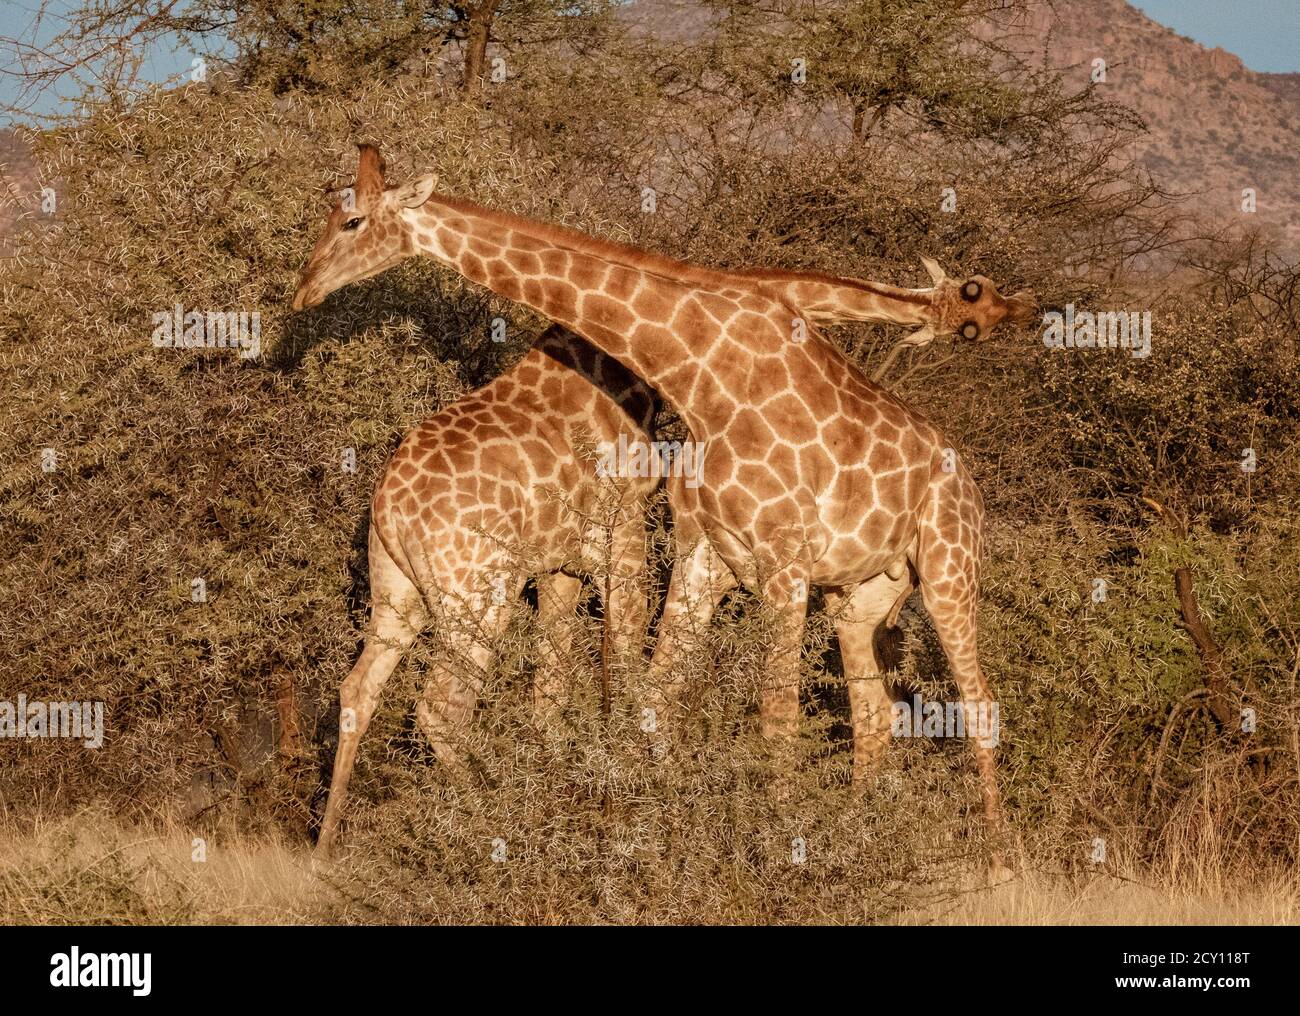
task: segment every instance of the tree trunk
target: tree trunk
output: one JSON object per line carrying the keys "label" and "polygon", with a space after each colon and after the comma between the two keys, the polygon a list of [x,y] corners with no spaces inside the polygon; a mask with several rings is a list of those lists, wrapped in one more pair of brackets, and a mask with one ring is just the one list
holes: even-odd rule
{"label": "tree trunk", "polygon": [[500,0],[483,0],[470,9],[464,63],[464,89],[467,95],[476,95],[481,88],[492,24]]}
{"label": "tree trunk", "polygon": [[1209,693],[1209,704],[1211,712],[1225,730],[1235,731],[1237,717],[1229,702],[1221,651],[1205,623],[1200,612],[1191,570],[1185,566],[1175,570],[1175,587],[1185,627],[1193,639],[1206,672],[1206,687]]}
{"label": "tree trunk", "polygon": [[[1239,733],[1238,715],[1230,703],[1230,697],[1221,650],[1201,615],[1194,583],[1194,575],[1190,567],[1177,567],[1174,574],[1175,588],[1184,627],[1191,636],[1206,674],[1205,686],[1210,712],[1221,727],[1231,733]],[[1142,500],[1158,512],[1171,526],[1180,539],[1188,539],[1188,525],[1175,511],[1151,498],[1143,496]]]}
{"label": "tree trunk", "polygon": [[287,667],[277,668],[274,681],[277,713],[279,724],[278,749],[283,769],[291,772],[306,755],[300,714],[292,671]]}

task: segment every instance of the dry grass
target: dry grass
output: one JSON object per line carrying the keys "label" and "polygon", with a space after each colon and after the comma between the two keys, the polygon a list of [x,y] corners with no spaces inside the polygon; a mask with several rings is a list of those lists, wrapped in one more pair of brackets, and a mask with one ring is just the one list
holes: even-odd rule
{"label": "dry grass", "polygon": [[206,861],[194,861],[194,833],[175,826],[164,831],[119,825],[100,811],[86,811],[74,817],[20,831],[11,827],[0,833],[0,924],[316,924],[327,890],[312,872],[307,848],[270,838],[207,836]]}
{"label": "dry grass", "polygon": [[1300,889],[1293,875],[1282,875],[1250,885],[1223,886],[1217,891],[1186,888],[1177,884],[1149,885],[1105,873],[1082,879],[1031,870],[1002,887],[964,891],[955,901],[907,912],[891,923],[910,925],[994,926],[1003,925],[1056,926],[1111,925],[1279,925],[1300,923]]}
{"label": "dry grass", "polygon": [[[177,826],[161,831],[122,826],[100,812],[88,811],[71,818],[22,831],[11,826],[0,833],[0,924],[210,924],[277,925],[343,923],[359,919],[335,885],[343,866],[325,869],[313,865],[307,844],[262,837],[213,835],[209,837],[207,861],[192,861],[193,833]],[[916,894],[929,900],[881,922],[899,925],[1286,925],[1300,923],[1300,883],[1293,873],[1268,873],[1249,883],[1143,883],[1107,872],[1075,877],[1029,867],[1012,882],[995,888],[978,887],[975,874],[963,885],[927,886]]]}
{"label": "dry grass", "polygon": [[[884,117],[867,141],[842,144],[806,115],[792,124],[785,92],[743,94],[773,77],[747,60],[726,67],[709,39],[668,61],[636,49],[533,62],[481,107],[429,89],[426,79],[354,72],[359,85],[281,94],[260,85],[163,92],[33,140],[42,179],[58,182],[60,217],[27,232],[0,275],[0,698],[105,703],[104,748],[51,739],[5,744],[0,772],[0,922],[764,923],[1293,921],[1294,880],[1258,874],[1296,866],[1300,837],[1300,611],[1291,577],[1300,569],[1300,354],[1294,310],[1300,268],[1216,245],[1177,293],[1129,271],[1136,253],[1171,241],[1175,213],[1122,158],[1136,128],[1121,111],[1047,90],[1034,99],[1043,119],[1027,138],[917,137],[911,117]],[[303,830],[318,816],[335,744],[338,683],[354,664],[369,602],[365,538],[372,486],[405,431],[518,357],[540,322],[429,263],[410,263],[293,316],[286,301],[322,215],[321,187],[351,179],[357,140],[383,140],[394,181],[434,168],[447,192],[707,264],[812,267],[914,286],[923,250],[950,268],[1034,289],[1047,306],[1151,309],[1157,336],[1150,359],[1047,353],[1033,331],[983,345],[918,349],[888,379],[899,396],[933,419],[977,476],[988,510],[979,649],[1002,711],[999,775],[1029,877],[997,892],[964,890],[961,875],[984,853],[968,749],[950,739],[908,739],[891,747],[885,789],[861,806],[849,803],[844,673],[824,611],[815,611],[805,644],[806,717],[786,810],[771,800],[772,750],[753,735],[771,629],[751,599],[729,598],[685,679],[685,727],[673,766],[649,765],[629,671],[604,716],[590,675],[600,636],[588,611],[571,662],[578,690],[569,733],[553,742],[531,729],[529,685],[542,635],[533,610],[516,617],[464,740],[478,781],[461,787],[434,766],[410,715],[438,649],[431,631],[391,680],[354,775],[345,863],[313,873]],[[264,357],[152,346],[152,315],[175,306],[260,313]],[[1189,567],[1234,702],[1259,721],[1251,732],[1224,729],[1204,705],[1209,666],[1183,627],[1172,577]],[[957,694],[932,629],[909,609],[898,651],[898,688],[943,702]],[[860,364],[869,365],[897,336],[863,323],[829,333]],[[1183,511],[1186,534],[1152,517],[1139,494]],[[950,215],[934,198],[956,179],[963,197]],[[646,180],[663,198],[654,216],[640,211]],[[496,313],[510,321],[508,344],[487,337]],[[1101,838],[1110,860],[1101,879],[1088,856]],[[1261,449],[1256,473],[1236,468],[1245,447]],[[683,90],[672,63],[710,87]],[[739,83],[729,98],[709,84],[721,73]],[[668,540],[661,526],[653,562],[662,574]],[[496,839],[509,842],[509,865],[488,856]],[[195,834],[208,841],[207,861],[191,861]],[[279,736],[301,728],[301,749]]]}

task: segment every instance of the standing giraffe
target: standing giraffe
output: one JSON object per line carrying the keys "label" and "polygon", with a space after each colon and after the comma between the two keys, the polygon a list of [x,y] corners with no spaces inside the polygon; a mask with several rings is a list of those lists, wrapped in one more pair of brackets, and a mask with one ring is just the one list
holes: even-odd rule
{"label": "standing giraffe", "polygon": [[[368,538],[372,611],[364,650],[340,688],[340,735],[330,792],[316,851],[326,858],[333,846],[356,753],[386,682],[418,634],[433,620],[442,640],[416,711],[417,721],[441,763],[455,768],[462,764],[454,735],[472,713],[498,637],[529,575],[538,575],[538,619],[544,634],[533,688],[535,717],[543,724],[563,702],[567,683],[563,671],[582,583],[607,551],[612,590],[605,607],[615,642],[625,648],[643,635],[646,598],[640,582],[645,558],[644,501],[658,487],[658,478],[597,477],[583,446],[592,441],[646,441],[655,406],[654,394],[614,360],[553,326],[510,371],[421,423],[408,434],[391,459],[374,494]],[[608,533],[601,531],[602,488],[612,484],[617,504]]]}
{"label": "standing giraffe", "polygon": [[[432,194],[433,178],[386,190],[378,150],[364,145],[352,203],[333,211],[294,297],[294,309],[315,305],[338,286],[379,273],[409,255],[428,253],[502,295],[525,303],[585,336],[661,390],[705,449],[706,483],[683,512],[684,528],[708,539],[707,556],[776,602],[786,622],[763,703],[765,733],[788,733],[797,722],[797,650],[809,581],[832,585],[846,661],[863,655],[862,674],[877,674],[869,635],[907,587],[908,560],[915,568],[965,698],[980,701],[988,694],[974,659],[974,585],[978,554],[979,495],[963,470],[954,470],[955,482],[922,482],[940,442],[935,429],[858,375],[850,363],[814,332],[792,346],[790,329],[810,319],[873,318],[921,325],[908,341],[919,343],[945,331],[980,338],[1004,318],[1021,319],[1030,305],[1023,295],[1004,300],[989,281],[976,277],[958,286],[927,261],[935,286],[929,290],[905,290],[811,273],[710,271]],[[369,644],[340,697],[358,699],[367,721],[394,648]],[[786,410],[811,436],[771,455],[750,456],[762,444],[785,444],[747,401],[762,387],[760,406],[777,415]],[[327,850],[359,737],[341,737],[322,841]],[[441,588],[407,546],[405,565],[379,556],[390,572],[402,572],[412,597],[417,587]],[[997,792],[990,751],[977,746],[989,821],[998,822]],[[697,585],[693,568],[673,580],[669,606],[681,611]],[[889,720],[859,708],[855,693],[855,768],[865,761],[856,731],[862,723]],[[808,399],[830,405],[832,432],[821,435]],[[747,472],[773,503],[775,513],[739,484],[751,484]],[[892,582],[887,610],[874,614],[883,579]],[[866,493],[877,495],[867,519],[853,517]],[[655,657],[668,661],[675,639],[662,637]],[[855,432],[871,464],[852,455]],[[724,475],[712,466],[715,453],[731,463]],[[415,628],[404,618],[399,631],[408,645]],[[940,551],[957,565],[938,573]],[[492,613],[479,591],[476,615]],[[461,689],[462,712],[474,704],[467,689]],[[850,673],[850,690],[871,678]],[[760,337],[757,348],[739,326]],[[943,522],[952,538],[934,532]],[[485,572],[477,561],[467,571]]]}

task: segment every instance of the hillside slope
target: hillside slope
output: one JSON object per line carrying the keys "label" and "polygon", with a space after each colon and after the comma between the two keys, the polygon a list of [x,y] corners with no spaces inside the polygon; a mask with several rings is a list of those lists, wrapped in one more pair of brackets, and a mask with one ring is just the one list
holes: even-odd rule
{"label": "hillside slope", "polygon": [[1191,201],[1216,217],[1241,220],[1242,189],[1253,188],[1256,193],[1256,223],[1278,233],[1289,252],[1300,252],[1300,74],[1265,74],[1248,70],[1238,57],[1220,48],[1209,49],[1153,21],[1126,0],[1075,0],[1071,3],[1037,7],[1023,26],[1024,35],[1015,45],[1083,85],[1089,80],[1095,58],[1106,60],[1106,81],[1097,86],[1140,113],[1151,131],[1137,155],[1167,187],[1188,194]]}

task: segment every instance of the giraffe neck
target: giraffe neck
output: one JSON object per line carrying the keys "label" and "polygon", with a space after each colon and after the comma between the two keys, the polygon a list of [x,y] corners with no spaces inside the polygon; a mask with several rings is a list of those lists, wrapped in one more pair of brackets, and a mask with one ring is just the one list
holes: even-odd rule
{"label": "giraffe neck", "polygon": [[[698,305],[686,309],[687,322],[674,322],[680,309],[692,302],[689,287],[638,268],[556,245],[514,227],[512,218],[433,195],[422,205],[406,212],[415,249],[440,261],[466,278],[513,302],[522,304],[587,339],[595,348],[619,361],[671,403],[694,433],[708,433],[713,424],[707,403],[698,411],[692,395],[709,369],[705,361],[710,352],[693,349],[690,341],[708,319]],[[717,339],[716,323],[709,336]]]}
{"label": "giraffe neck", "polygon": [[935,289],[907,289],[873,281],[807,272],[754,269],[746,269],[729,273],[733,285],[740,281],[753,280],[801,312],[806,319],[814,323],[830,323],[838,321],[873,321],[906,325],[920,325],[931,321],[935,300]]}
{"label": "giraffe neck", "polygon": [[933,322],[935,315],[936,292],[935,288],[909,289],[863,279],[808,271],[750,268],[730,270],[712,269],[612,241],[596,238],[569,228],[487,208],[464,199],[435,195],[432,199],[449,208],[475,218],[486,217],[515,231],[550,244],[707,289],[763,287],[768,293],[793,308],[814,325],[848,321],[871,321],[913,326]]}

